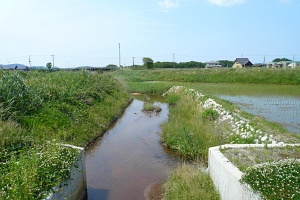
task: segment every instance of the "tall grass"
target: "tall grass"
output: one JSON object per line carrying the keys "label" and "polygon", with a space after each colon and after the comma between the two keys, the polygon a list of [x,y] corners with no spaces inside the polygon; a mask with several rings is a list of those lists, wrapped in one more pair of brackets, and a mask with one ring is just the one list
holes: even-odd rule
{"label": "tall grass", "polygon": [[34,112],[37,108],[41,106],[42,102],[42,98],[35,92],[31,86],[27,85],[20,73],[14,72],[12,73],[3,73],[0,82],[0,109],[1,119],[6,120],[10,118],[15,119],[20,115],[22,116]]}
{"label": "tall grass", "polygon": [[34,137],[41,139],[55,139],[81,146],[85,146],[104,131],[112,121],[116,119],[120,113],[127,104],[129,100],[129,96],[120,84],[114,78],[107,74],[101,74],[84,71],[76,72],[63,72],[59,71],[54,73],[30,72],[24,81],[42,100],[42,105],[36,108],[35,112],[27,115],[18,116],[17,121],[29,130]]}
{"label": "tall grass", "polygon": [[222,134],[224,127],[214,127],[214,121],[207,120],[203,120],[203,114],[204,110],[199,109],[197,103],[192,95],[187,95],[182,92],[181,94],[176,93],[179,95],[179,100],[177,100],[176,105],[170,107],[170,112],[168,121],[162,125],[162,132],[161,139],[164,144],[170,148],[175,150],[183,157],[190,159],[200,159],[207,163],[208,153],[208,148],[214,146],[220,145],[223,141]]}
{"label": "tall grass", "polygon": [[212,181],[207,173],[198,167],[194,166],[190,164],[184,164],[181,166],[174,170],[170,175],[167,182],[164,184],[165,190],[165,194],[164,196],[166,200],[216,200],[220,199],[219,195],[214,186]]}

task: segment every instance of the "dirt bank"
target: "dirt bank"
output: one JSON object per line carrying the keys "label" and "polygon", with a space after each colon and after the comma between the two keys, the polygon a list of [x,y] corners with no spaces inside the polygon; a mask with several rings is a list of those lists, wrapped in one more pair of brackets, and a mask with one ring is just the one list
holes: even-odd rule
{"label": "dirt bank", "polygon": [[156,183],[148,185],[144,192],[144,197],[145,195],[146,200],[161,200],[163,197],[163,183]]}

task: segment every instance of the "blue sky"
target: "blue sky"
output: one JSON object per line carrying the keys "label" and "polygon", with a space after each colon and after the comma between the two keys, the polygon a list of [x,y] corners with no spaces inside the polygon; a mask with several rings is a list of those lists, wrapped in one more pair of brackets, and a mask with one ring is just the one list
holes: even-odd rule
{"label": "blue sky", "polygon": [[131,65],[135,56],[135,64],[142,64],[142,57],[150,57],[155,61],[173,61],[173,55],[176,62],[197,61],[203,62],[224,59],[233,60],[237,57],[248,57],[253,63],[273,60],[278,57],[287,57],[291,59],[300,60],[300,31],[299,20],[300,0],[149,0],[145,1],[137,0],[28,0],[0,0],[0,64],[22,63],[28,65],[28,58],[30,54],[32,65],[44,65],[53,60],[51,55],[55,55],[55,65],[59,67],[73,67],[85,65],[104,67],[109,64],[119,64],[119,42],[121,47],[121,65]]}

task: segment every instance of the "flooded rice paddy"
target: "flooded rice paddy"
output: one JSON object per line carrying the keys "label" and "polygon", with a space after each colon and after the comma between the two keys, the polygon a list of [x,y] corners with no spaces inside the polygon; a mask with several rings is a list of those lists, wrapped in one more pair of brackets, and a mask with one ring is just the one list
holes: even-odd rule
{"label": "flooded rice paddy", "polygon": [[148,185],[166,180],[169,170],[177,166],[179,160],[177,156],[169,150],[163,147],[159,142],[160,136],[160,124],[166,121],[168,116],[168,105],[162,101],[155,99],[154,104],[161,107],[162,111],[158,113],[145,113],[141,111],[144,103],[144,97],[140,97],[139,99],[135,98],[125,111],[123,115],[106,134],[92,145],[86,152],[86,166],[87,174],[88,196],[89,200],[98,199],[96,200],[144,199],[144,190]]}
{"label": "flooded rice paddy", "polygon": [[266,120],[277,123],[281,125],[291,132],[296,134],[300,134],[300,86],[294,85],[267,85],[245,84],[199,84],[199,88],[237,105],[243,110],[251,114],[261,116],[265,118]]}

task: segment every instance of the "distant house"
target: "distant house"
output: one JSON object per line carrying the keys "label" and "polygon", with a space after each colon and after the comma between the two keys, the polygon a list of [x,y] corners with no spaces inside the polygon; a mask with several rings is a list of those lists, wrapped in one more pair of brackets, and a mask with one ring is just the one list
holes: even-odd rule
{"label": "distant house", "polygon": [[219,65],[221,64],[217,61],[211,61],[204,63],[206,64],[205,68],[219,68],[223,66],[221,65]]}
{"label": "distant house", "polygon": [[278,68],[278,62],[269,62],[266,64],[266,68]]}
{"label": "distant house", "polygon": [[296,68],[300,68],[300,61],[293,61],[292,63],[288,64],[288,68],[292,68],[292,69]]}
{"label": "distant house", "polygon": [[[271,62],[267,63],[266,67],[269,68],[276,68],[281,69],[294,68],[291,66],[295,65],[296,66],[297,64],[295,62],[291,61],[282,61],[278,62]],[[296,64],[293,64],[294,63]]]}
{"label": "distant house", "polygon": [[233,68],[242,68],[249,67],[253,67],[253,65],[248,58],[236,58],[232,67]]}

